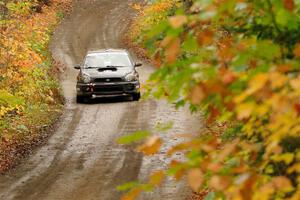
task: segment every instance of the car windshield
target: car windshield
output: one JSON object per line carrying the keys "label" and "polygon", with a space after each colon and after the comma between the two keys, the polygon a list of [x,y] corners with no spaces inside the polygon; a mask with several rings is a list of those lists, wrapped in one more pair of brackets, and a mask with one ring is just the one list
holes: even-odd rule
{"label": "car windshield", "polygon": [[125,67],[132,66],[132,65],[128,56],[126,53],[118,53],[120,52],[113,53],[109,52],[111,53],[94,53],[87,55],[86,59],[85,60],[84,68],[99,68],[112,66],[113,67]]}

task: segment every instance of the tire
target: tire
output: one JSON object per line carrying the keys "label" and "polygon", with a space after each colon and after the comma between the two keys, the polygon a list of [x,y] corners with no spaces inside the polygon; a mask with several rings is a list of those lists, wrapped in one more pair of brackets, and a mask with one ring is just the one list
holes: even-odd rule
{"label": "tire", "polygon": [[137,94],[133,94],[132,97],[133,101],[139,101],[139,100],[141,97],[140,93],[135,93]]}
{"label": "tire", "polygon": [[77,94],[76,101],[78,103],[84,103],[85,101],[85,97],[81,96],[78,96]]}

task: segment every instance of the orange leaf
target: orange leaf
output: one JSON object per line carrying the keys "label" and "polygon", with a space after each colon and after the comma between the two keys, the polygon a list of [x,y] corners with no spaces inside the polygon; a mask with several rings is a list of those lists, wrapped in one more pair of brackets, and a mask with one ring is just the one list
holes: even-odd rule
{"label": "orange leaf", "polygon": [[190,186],[193,190],[193,191],[198,192],[203,183],[204,179],[204,176],[201,170],[199,169],[193,169],[188,172],[188,182]]}
{"label": "orange leaf", "polygon": [[220,163],[209,163],[207,167],[207,169],[211,170],[213,173],[217,173],[221,170],[222,166]]}
{"label": "orange leaf", "polygon": [[210,124],[214,122],[216,118],[220,115],[220,112],[218,108],[214,106],[210,105],[212,106],[209,106],[209,109],[210,113],[208,118],[207,119],[207,123]]}
{"label": "orange leaf", "polygon": [[172,160],[169,166],[171,168],[177,169],[176,170],[176,172],[174,176],[177,181],[181,179],[185,174],[185,171],[183,167],[182,168],[182,163],[179,162],[175,160]]}
{"label": "orange leaf", "polygon": [[298,115],[300,115],[300,101],[298,104],[297,102],[294,106],[295,109]]}
{"label": "orange leaf", "polygon": [[231,61],[233,59],[234,55],[232,52],[231,48],[227,47],[222,47],[224,48],[220,48],[218,51],[218,56],[220,60],[227,61]]}
{"label": "orange leaf", "polygon": [[172,147],[167,153],[168,156],[171,156],[176,152],[188,149],[193,145],[189,142],[186,143],[181,143]]}
{"label": "orange leaf", "polygon": [[160,185],[163,181],[164,179],[165,174],[164,171],[158,171],[154,173],[150,176],[150,184],[156,186]]}
{"label": "orange leaf", "polygon": [[230,178],[228,177],[222,176],[218,176],[216,175],[212,177],[209,183],[209,186],[215,190],[219,191],[224,190],[229,186],[230,182]]}
{"label": "orange leaf", "polygon": [[163,62],[161,56],[160,52],[158,50],[154,55],[153,60],[155,61],[153,61],[155,66],[158,68],[160,68]]}
{"label": "orange leaf", "polygon": [[292,68],[291,64],[280,64],[282,65],[278,65],[277,70],[282,73],[284,73],[289,72]]}
{"label": "orange leaf", "polygon": [[236,151],[237,147],[237,145],[240,141],[237,139],[231,142],[232,143],[227,143],[223,148],[223,149],[218,155],[217,161],[220,162],[224,161],[225,158],[229,155]]}
{"label": "orange leaf", "polygon": [[170,64],[175,62],[180,52],[180,40],[179,38],[175,38],[168,46],[166,49],[165,54],[167,62]]}
{"label": "orange leaf", "polygon": [[188,97],[190,100],[192,104],[200,104],[205,97],[204,91],[203,90],[201,86],[199,85],[195,85],[197,86],[194,86],[190,92],[189,97]]}
{"label": "orange leaf", "polygon": [[300,58],[300,43],[298,43],[298,45],[297,43],[293,52],[296,57],[299,58]]}
{"label": "orange leaf", "polygon": [[288,178],[283,176],[281,176],[273,178],[272,182],[274,185],[278,190],[287,191],[292,190],[292,188],[293,188],[291,183],[289,179]]}
{"label": "orange leaf", "polygon": [[133,189],[121,198],[121,200],[135,200],[142,191],[141,188],[135,188]]}
{"label": "orange leaf", "polygon": [[137,150],[140,152],[144,153],[146,155],[152,155],[158,152],[162,144],[162,143],[161,139],[157,136],[153,136],[147,140],[146,143],[140,146],[139,146]]}
{"label": "orange leaf", "polygon": [[223,83],[227,85],[232,83],[236,78],[236,76],[232,71],[228,70],[223,70],[225,71],[220,71],[220,76],[222,80]]}
{"label": "orange leaf", "polygon": [[208,30],[204,30],[204,31],[199,33],[197,37],[197,42],[198,40],[199,45],[209,45],[213,43],[214,39],[214,34],[211,30],[207,29]]}
{"label": "orange leaf", "polygon": [[271,84],[272,89],[277,89],[283,87],[286,83],[288,79],[286,76],[278,72],[273,72],[270,74],[270,78]]}
{"label": "orange leaf", "polygon": [[179,28],[184,25],[188,21],[186,16],[182,15],[179,15],[171,17],[170,16],[169,21],[170,23],[173,28]]}
{"label": "orange leaf", "polygon": [[294,0],[284,0],[283,2],[284,6],[287,10],[292,11],[295,9],[295,4]]}
{"label": "orange leaf", "polygon": [[234,57],[235,56],[233,52],[232,45],[232,41],[230,37],[226,37],[228,38],[224,38],[220,40],[218,46],[219,46],[218,51],[218,55],[219,59],[226,62],[231,61]]}

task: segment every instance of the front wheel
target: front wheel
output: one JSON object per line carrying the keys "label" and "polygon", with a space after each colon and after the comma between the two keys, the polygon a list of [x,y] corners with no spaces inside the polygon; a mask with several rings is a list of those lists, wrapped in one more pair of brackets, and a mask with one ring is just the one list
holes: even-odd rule
{"label": "front wheel", "polygon": [[133,94],[132,97],[133,101],[139,101],[139,100],[141,97],[140,93],[135,93],[137,94]]}

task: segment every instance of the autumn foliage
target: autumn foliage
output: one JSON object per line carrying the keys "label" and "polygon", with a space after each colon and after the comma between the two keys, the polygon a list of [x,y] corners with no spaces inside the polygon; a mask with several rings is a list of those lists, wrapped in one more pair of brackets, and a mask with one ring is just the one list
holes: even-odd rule
{"label": "autumn foliage", "polygon": [[30,145],[32,140],[37,138],[42,128],[52,123],[55,118],[60,111],[62,99],[53,64],[48,48],[50,37],[54,27],[59,21],[62,16],[64,11],[68,9],[70,2],[66,1],[46,0],[30,0],[18,1],[6,0],[0,2],[0,88],[0,172],[10,166],[13,160],[17,157],[13,152],[18,153],[23,143]]}
{"label": "autumn foliage", "polygon": [[[148,23],[152,15],[151,9],[159,7],[163,1],[157,1],[146,7],[144,12],[134,25],[140,27],[132,36],[134,41],[145,48],[153,59],[158,69],[150,78],[147,87],[149,96],[167,99],[178,107],[188,105],[192,112],[203,112],[206,118],[206,129],[202,130],[197,137],[190,137],[190,141],[175,146],[168,151],[168,156],[172,156],[176,151],[184,152],[186,156],[186,161],[174,160],[170,163],[168,172],[160,173],[161,177],[166,174],[173,175],[177,180],[187,176],[188,183],[195,192],[206,190],[212,191],[206,196],[206,199],[266,200],[271,199],[285,199],[296,200],[300,199],[300,62],[300,2],[293,0],[221,0],[195,0],[193,1],[170,1],[167,7],[163,6],[163,11],[158,21]],[[138,185],[132,188],[124,199],[132,199],[141,191],[146,190],[144,185]],[[161,142],[158,138],[149,135],[148,149],[159,151],[154,140]]]}

